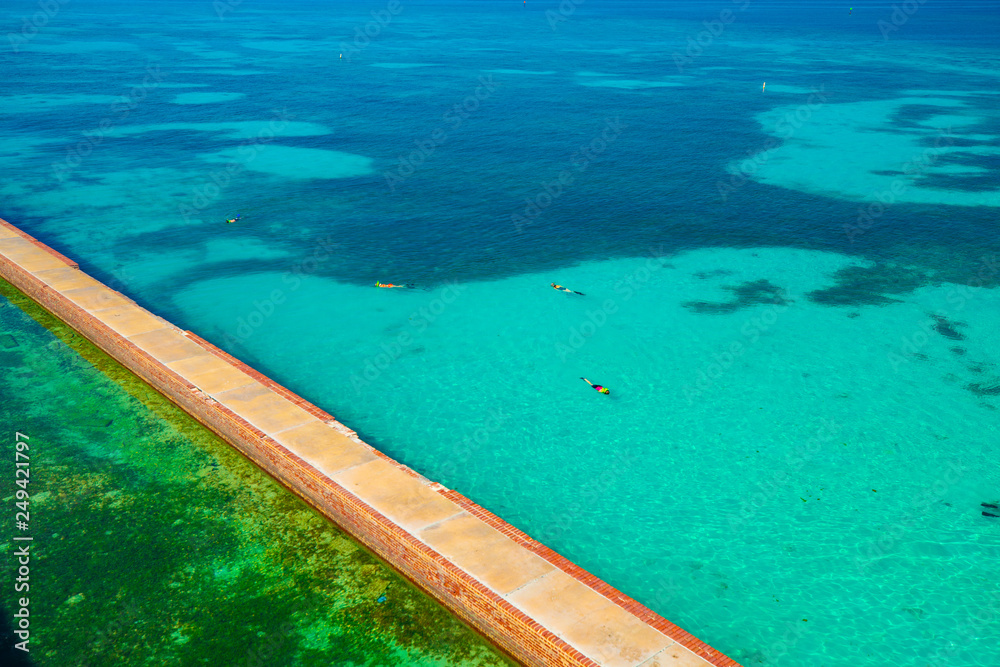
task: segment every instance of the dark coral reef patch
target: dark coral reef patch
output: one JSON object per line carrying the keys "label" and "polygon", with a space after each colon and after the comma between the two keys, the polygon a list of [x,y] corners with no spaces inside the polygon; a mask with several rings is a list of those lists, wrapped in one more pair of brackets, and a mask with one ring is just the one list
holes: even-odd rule
{"label": "dark coral reef patch", "polygon": [[760,279],[755,281],[749,281],[737,286],[723,286],[724,289],[733,293],[736,298],[727,302],[713,302],[701,301],[687,302],[682,305],[688,308],[702,314],[726,314],[735,312],[741,309],[764,304],[785,305],[790,302],[784,297],[784,290],[765,279]]}

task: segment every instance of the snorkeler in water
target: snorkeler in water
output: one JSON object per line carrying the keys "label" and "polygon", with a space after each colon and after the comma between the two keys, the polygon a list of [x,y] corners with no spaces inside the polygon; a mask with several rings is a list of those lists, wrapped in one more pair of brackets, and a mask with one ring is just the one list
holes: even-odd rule
{"label": "snorkeler in water", "polygon": [[610,394],[610,390],[600,385],[596,385],[592,383],[587,379],[583,377],[579,378],[586,382],[593,388],[599,392],[606,395]]}
{"label": "snorkeler in water", "polygon": [[227,224],[231,224],[236,222],[241,219],[241,214],[236,214],[235,218],[231,218],[226,220]]}
{"label": "snorkeler in water", "polygon": [[384,284],[377,281],[375,286],[379,288],[397,288],[412,289],[413,286],[406,284],[390,284],[392,283]]}
{"label": "snorkeler in water", "polygon": [[584,293],[572,290],[563,286],[555,284],[554,282],[549,284],[555,289],[569,293],[573,293],[581,295],[585,295]]}

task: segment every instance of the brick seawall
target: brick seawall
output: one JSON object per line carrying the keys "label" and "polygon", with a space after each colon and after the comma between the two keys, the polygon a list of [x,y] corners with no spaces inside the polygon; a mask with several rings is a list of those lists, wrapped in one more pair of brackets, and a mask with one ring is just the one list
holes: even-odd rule
{"label": "brick seawall", "polygon": [[737,663],[455,492],[430,481],[369,446],[330,415],[189,331],[181,330],[79,270],[76,263],[0,219],[0,275],[181,407],[522,663],[541,667],[578,665],[620,667],[740,667]]}

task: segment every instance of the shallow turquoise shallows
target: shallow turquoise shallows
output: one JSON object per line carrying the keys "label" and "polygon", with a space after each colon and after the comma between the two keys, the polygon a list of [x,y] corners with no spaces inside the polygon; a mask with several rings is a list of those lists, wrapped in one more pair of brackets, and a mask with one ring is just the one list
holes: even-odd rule
{"label": "shallow turquoise shallows", "polygon": [[[160,315],[210,340],[321,406],[387,454],[460,492],[745,665],[771,667],[885,665],[992,667],[1000,662],[1000,520],[981,504],[1000,504],[1000,297],[1000,147],[1000,4],[983,0],[905,5],[816,3],[460,3],[179,3],[111,4],[82,1],[64,9],[4,60],[0,132],[0,213]],[[610,388],[609,396],[593,391],[580,377]],[[377,281],[414,289],[378,289]]]}

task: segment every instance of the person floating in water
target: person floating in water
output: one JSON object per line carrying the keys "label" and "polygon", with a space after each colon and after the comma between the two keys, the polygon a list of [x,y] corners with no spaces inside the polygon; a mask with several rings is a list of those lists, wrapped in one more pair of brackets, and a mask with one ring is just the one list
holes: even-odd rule
{"label": "person floating in water", "polygon": [[600,385],[596,385],[592,383],[587,379],[583,377],[579,378],[586,382],[593,388],[599,392],[606,395],[610,394],[610,390]]}
{"label": "person floating in water", "polygon": [[236,214],[235,218],[231,218],[226,220],[227,224],[231,224],[236,222],[237,221],[241,218],[241,214]]}
{"label": "person floating in water", "polygon": [[549,284],[555,289],[569,293],[573,293],[581,295],[584,295],[584,293],[572,290],[563,286],[555,284],[554,282]]}
{"label": "person floating in water", "polygon": [[413,287],[406,284],[390,284],[392,283],[384,284],[377,281],[375,286],[379,288],[403,288],[408,289]]}

